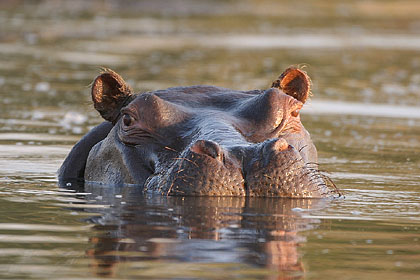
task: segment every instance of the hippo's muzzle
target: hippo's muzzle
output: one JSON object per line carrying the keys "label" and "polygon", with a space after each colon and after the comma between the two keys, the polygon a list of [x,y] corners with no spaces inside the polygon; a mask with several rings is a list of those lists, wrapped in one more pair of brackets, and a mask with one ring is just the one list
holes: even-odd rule
{"label": "hippo's muzzle", "polygon": [[145,185],[146,189],[168,195],[220,196],[247,196],[270,197],[317,198],[326,197],[334,193],[334,189],[328,187],[321,173],[309,163],[305,163],[298,151],[285,140],[281,138],[276,138],[264,142],[243,147],[233,147],[229,149],[224,149],[214,142],[205,140],[198,140],[178,158],[174,160],[172,166],[166,170],[162,170],[160,174],[152,175]]}

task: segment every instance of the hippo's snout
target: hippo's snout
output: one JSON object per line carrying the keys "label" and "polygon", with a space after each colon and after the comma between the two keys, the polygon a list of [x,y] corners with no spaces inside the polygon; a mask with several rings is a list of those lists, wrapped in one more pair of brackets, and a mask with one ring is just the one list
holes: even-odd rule
{"label": "hippo's snout", "polygon": [[266,141],[262,147],[260,153],[256,153],[254,158],[245,165],[245,179],[249,196],[280,197],[291,197],[298,198],[307,197],[316,198],[325,197],[330,191],[318,170],[310,167],[304,160],[297,149],[287,143],[285,139],[279,138]]}
{"label": "hippo's snout", "polygon": [[146,190],[157,192],[166,195],[182,195],[205,196],[246,196],[244,177],[242,175],[242,169],[239,161],[224,150],[215,142],[203,140],[197,141],[179,157],[175,158],[172,165],[166,170],[162,170],[159,174],[155,175],[159,179],[150,180],[150,183],[145,186]]}
{"label": "hippo's snout", "polygon": [[247,147],[232,147],[228,149],[224,149],[218,144],[212,141],[204,140],[198,140],[180,157],[176,159],[173,165],[167,170],[158,175],[159,179],[149,180],[150,184],[146,185],[146,189],[159,192],[166,195],[222,196],[235,196],[294,197],[298,198],[307,197],[312,197],[316,198],[325,197],[330,191],[322,177],[316,169],[310,168],[305,164],[298,151],[283,138],[275,138],[259,144],[254,144]]}

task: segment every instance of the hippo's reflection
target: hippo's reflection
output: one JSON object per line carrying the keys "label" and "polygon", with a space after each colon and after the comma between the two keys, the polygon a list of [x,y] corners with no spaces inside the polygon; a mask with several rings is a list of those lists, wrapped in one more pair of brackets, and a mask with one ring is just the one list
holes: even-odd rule
{"label": "hippo's reflection", "polygon": [[[87,253],[93,259],[94,274],[102,276],[118,276],[124,263],[142,263],[147,264],[163,262],[173,262],[199,264],[219,263],[242,264],[252,267],[266,268],[277,272],[275,279],[294,279],[302,277],[304,269],[296,245],[305,240],[298,232],[313,228],[319,221],[302,217],[299,210],[323,207],[326,202],[322,200],[296,199],[229,197],[166,197],[160,196],[146,197],[135,187],[113,188],[87,185],[84,190],[90,193],[87,198],[88,203],[110,205],[110,207],[101,207],[94,210],[97,214],[88,219],[94,224],[94,234],[90,240],[93,246]],[[91,206],[84,211],[93,211]],[[292,271],[294,276],[289,276]]]}

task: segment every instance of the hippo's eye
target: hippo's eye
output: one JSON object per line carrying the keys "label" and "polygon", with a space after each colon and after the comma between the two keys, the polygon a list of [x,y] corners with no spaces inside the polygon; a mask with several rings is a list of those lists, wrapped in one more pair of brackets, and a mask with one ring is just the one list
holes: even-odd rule
{"label": "hippo's eye", "polygon": [[132,116],[128,114],[124,114],[122,118],[123,124],[126,126],[131,126],[134,122],[134,120]]}

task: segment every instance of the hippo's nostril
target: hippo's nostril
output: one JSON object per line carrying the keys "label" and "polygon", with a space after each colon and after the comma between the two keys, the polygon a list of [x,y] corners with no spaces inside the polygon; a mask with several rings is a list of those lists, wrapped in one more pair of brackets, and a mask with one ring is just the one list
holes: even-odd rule
{"label": "hippo's nostril", "polygon": [[276,151],[282,151],[286,150],[289,146],[288,142],[285,139],[281,138],[280,138],[275,141],[274,141],[272,145],[272,149]]}
{"label": "hippo's nostril", "polygon": [[274,158],[281,153],[286,150],[289,149],[290,146],[285,139],[281,138],[276,138],[278,139],[270,139],[272,140],[266,142],[262,148],[261,153],[262,151],[262,160],[263,166],[267,165]]}
{"label": "hippo's nostril", "polygon": [[288,149],[289,148],[289,144],[288,143],[285,139],[281,138],[276,138],[278,139],[274,139],[265,144],[263,148],[263,154],[267,155],[267,156],[271,154],[273,152],[280,152]]}
{"label": "hippo's nostril", "polygon": [[190,150],[195,153],[200,154],[206,155],[223,162],[223,152],[221,148],[217,143],[210,141],[202,140],[198,140],[191,146]]}

